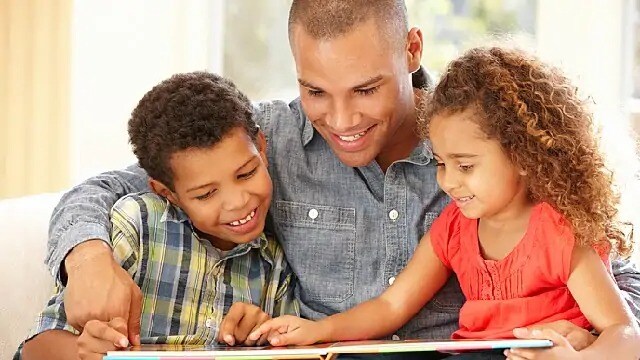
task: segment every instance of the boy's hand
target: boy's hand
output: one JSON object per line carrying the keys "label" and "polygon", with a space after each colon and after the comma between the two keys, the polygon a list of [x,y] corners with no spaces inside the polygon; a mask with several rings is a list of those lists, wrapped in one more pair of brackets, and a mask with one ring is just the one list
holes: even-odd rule
{"label": "boy's hand", "polygon": [[266,336],[257,338],[252,340],[248,339],[248,335],[262,324],[271,318],[269,315],[262,311],[262,309],[255,305],[241,302],[235,302],[231,307],[221,323],[218,341],[232,346],[239,344],[250,346],[261,345],[266,344],[267,340]]}
{"label": "boy's hand", "polygon": [[547,360],[566,359],[570,360],[575,359],[581,359],[580,354],[574,349],[566,338],[551,328],[529,330],[526,328],[519,328],[512,331],[517,338],[526,339],[547,339],[552,341],[554,345],[552,348],[543,349],[517,348],[506,350],[504,353],[508,360],[534,360],[543,359]]}
{"label": "boy's hand", "polygon": [[518,334],[522,335],[524,339],[531,338],[530,332],[533,330],[542,330],[549,329],[553,330],[568,340],[571,345],[576,351],[580,351],[589,346],[598,338],[587,330],[578,326],[567,320],[559,320],[559,321],[531,326],[526,328],[528,332],[518,330],[517,335],[514,331],[514,335],[519,338]]}
{"label": "boy's hand", "polygon": [[316,322],[289,315],[285,315],[268,321],[263,324],[255,331],[249,335],[249,339],[254,340],[263,337],[267,334],[269,343],[273,346],[302,345],[310,345],[321,341],[325,338],[328,331],[324,325],[320,322]]}
{"label": "boy's hand", "polygon": [[105,354],[109,351],[125,348],[129,345],[127,338],[127,333],[126,329],[127,325],[125,320],[121,318],[115,318],[108,323],[97,320],[92,320],[86,323],[82,333],[77,339],[78,355],[81,360],[101,360]]}
{"label": "boy's hand", "polygon": [[130,276],[114,259],[110,248],[101,240],[91,240],[77,246],[70,252],[65,261],[65,266],[68,276],[68,280],[64,296],[65,310],[67,317],[67,322],[77,330],[81,332],[89,320],[97,320],[108,321],[117,317],[125,319],[128,323],[125,332],[132,344],[139,345],[142,294],[140,289],[133,281]]}

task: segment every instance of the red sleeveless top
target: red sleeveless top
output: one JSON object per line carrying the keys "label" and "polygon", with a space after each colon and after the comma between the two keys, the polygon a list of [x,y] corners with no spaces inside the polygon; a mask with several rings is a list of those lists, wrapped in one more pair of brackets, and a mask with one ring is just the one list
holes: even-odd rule
{"label": "red sleeveless top", "polygon": [[546,203],[537,204],[532,211],[529,226],[523,238],[506,257],[498,261],[482,259],[478,238],[478,220],[465,218],[453,202],[446,207],[438,219],[433,222],[430,232],[433,249],[444,265],[455,272],[466,300],[460,312],[459,321],[460,328],[453,334],[453,338],[481,339],[494,338],[513,338],[512,332],[514,328],[566,319],[582,328],[591,329],[590,325],[566,286],[570,271],[572,252],[575,240],[570,226],[563,216]]}

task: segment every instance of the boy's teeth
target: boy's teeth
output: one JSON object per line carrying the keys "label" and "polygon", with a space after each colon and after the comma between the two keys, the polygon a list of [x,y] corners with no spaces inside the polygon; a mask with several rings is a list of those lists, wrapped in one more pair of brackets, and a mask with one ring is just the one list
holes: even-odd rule
{"label": "boy's teeth", "polygon": [[228,224],[232,226],[237,226],[245,224],[252,219],[255,215],[255,210],[254,210],[245,218],[234,221]]}
{"label": "boy's teeth", "polygon": [[366,134],[366,130],[362,132],[351,136],[339,136],[340,139],[344,141],[350,142],[354,141],[358,139]]}

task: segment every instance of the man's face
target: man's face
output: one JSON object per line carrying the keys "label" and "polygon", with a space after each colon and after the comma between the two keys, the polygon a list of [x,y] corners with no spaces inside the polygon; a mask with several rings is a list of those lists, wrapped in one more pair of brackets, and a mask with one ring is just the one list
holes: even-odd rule
{"label": "man's face", "polygon": [[222,250],[228,250],[239,244],[246,243],[256,239],[263,230],[272,194],[272,183],[267,170],[265,150],[266,145],[263,135],[259,139],[257,147],[243,128],[237,128],[217,144],[210,148],[198,149],[189,149],[175,153],[169,161],[173,172],[174,192],[161,185],[163,191],[157,191],[168,198],[185,212],[200,235],[211,241],[213,245]]}
{"label": "man's face", "polygon": [[294,25],[291,36],[293,54],[295,59],[303,109],[315,128],[328,143],[339,159],[346,165],[353,167],[366,166],[384,152],[394,152],[393,148],[414,138],[415,115],[414,106],[414,95],[411,82],[411,72],[419,68],[419,57],[410,56],[404,37],[401,44],[391,44],[390,37],[379,30],[375,21],[371,20],[360,25],[345,35],[330,40],[318,40],[309,35],[302,26]]}

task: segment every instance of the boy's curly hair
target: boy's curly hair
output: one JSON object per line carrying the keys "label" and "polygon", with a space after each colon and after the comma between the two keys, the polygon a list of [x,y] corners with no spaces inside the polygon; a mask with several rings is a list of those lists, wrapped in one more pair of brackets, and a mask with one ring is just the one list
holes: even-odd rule
{"label": "boy's curly hair", "polygon": [[607,169],[596,138],[591,112],[577,94],[577,89],[561,71],[520,50],[492,47],[472,49],[451,63],[435,89],[426,95],[419,105],[418,128],[423,137],[428,136],[428,123],[435,115],[461,112],[472,106],[478,115],[475,120],[488,137],[499,142],[511,161],[525,171],[528,179],[528,194],[532,201],[546,201],[559,211],[571,224],[578,244],[592,246],[602,252],[613,251],[626,257],[632,253],[632,241],[625,237],[617,220],[619,197],[614,188],[612,173]]}
{"label": "boy's curly hair", "polygon": [[176,152],[192,148],[208,148],[218,143],[235,128],[243,128],[255,142],[259,130],[252,116],[252,105],[246,96],[236,88],[232,82],[215,74],[204,72],[193,72],[174,75],[157,85],[144,95],[133,112],[128,124],[130,142],[141,167],[153,178],[161,182],[174,191],[173,175],[170,163],[171,156]]}

